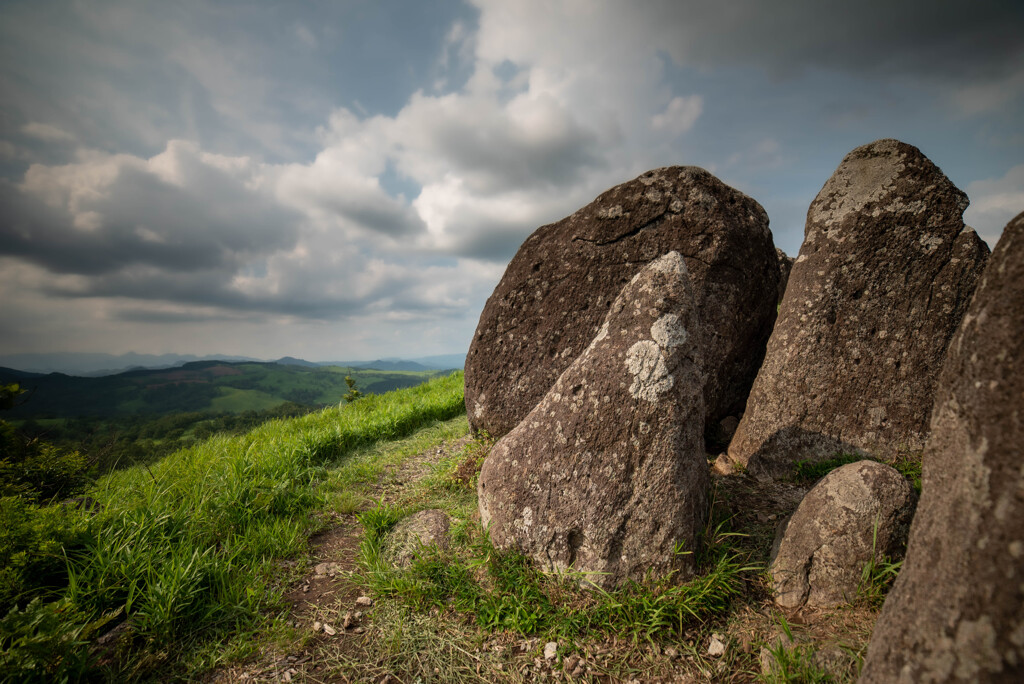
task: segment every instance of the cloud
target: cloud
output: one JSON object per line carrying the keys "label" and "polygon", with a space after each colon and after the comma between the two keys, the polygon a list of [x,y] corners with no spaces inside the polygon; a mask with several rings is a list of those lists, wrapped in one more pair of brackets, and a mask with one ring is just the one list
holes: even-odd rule
{"label": "cloud", "polygon": [[1007,223],[1019,213],[1024,212],[1024,164],[1011,167],[1003,177],[974,181],[969,184],[966,191],[971,201],[969,208],[965,212],[965,221],[974,227],[979,234],[993,249]]}
{"label": "cloud", "polygon": [[651,125],[654,130],[667,132],[673,135],[677,136],[690,130],[702,112],[703,106],[703,98],[698,95],[688,97],[676,97],[672,99],[665,111],[652,117]]}
{"label": "cloud", "polygon": [[19,187],[3,187],[10,211],[0,227],[0,254],[20,256],[58,273],[101,274],[116,272],[135,266],[148,266],[181,273],[209,269],[233,269],[245,261],[295,244],[297,215],[273,201],[262,186],[261,167],[246,158],[231,158],[203,153],[196,145],[181,141],[170,141],[163,152],[147,160],[129,155],[84,153],[78,162],[59,166],[31,165]]}
{"label": "cloud", "polygon": [[[480,307],[518,245],[536,227],[564,217],[610,187],[658,165],[693,162],[720,170],[767,204],[774,200],[773,225],[787,225],[797,241],[801,213],[837,160],[837,142],[810,138],[802,150],[793,141],[830,116],[849,119],[846,135],[860,135],[878,124],[878,100],[895,91],[908,103],[923,92],[958,117],[983,117],[1016,107],[1023,90],[1020,4],[980,1],[967,13],[956,3],[865,2],[842,5],[801,0],[769,6],[752,0],[721,4],[656,0],[637,6],[614,1],[471,0],[475,14],[459,2],[439,3],[406,16],[384,3],[368,5],[357,24],[342,4],[270,10],[257,4],[230,9],[198,0],[185,6],[81,3],[51,19],[33,4],[0,9],[0,94],[13,108],[0,122],[0,159],[12,170],[0,184],[2,287],[50,302],[64,315],[74,307],[121,330],[218,324],[222,335],[282,321],[308,335],[335,334],[376,350],[373,340],[396,331],[436,331],[432,340],[468,340]],[[1021,193],[1023,172],[1017,166],[1004,177],[971,184],[972,216],[980,230],[998,231]],[[788,175],[798,163],[805,177],[794,183]],[[13,261],[25,269],[14,289]]]}
{"label": "cloud", "polygon": [[70,142],[75,139],[73,135],[55,126],[49,124],[37,122],[29,122],[21,127],[22,133],[31,137],[47,142]]}

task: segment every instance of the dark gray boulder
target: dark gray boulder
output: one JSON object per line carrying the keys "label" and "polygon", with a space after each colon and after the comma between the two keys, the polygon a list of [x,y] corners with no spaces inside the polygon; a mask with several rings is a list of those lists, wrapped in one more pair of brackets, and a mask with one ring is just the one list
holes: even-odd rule
{"label": "dark gray boulder", "polygon": [[673,250],[684,256],[707,338],[704,343],[707,384],[704,390],[709,430],[727,415],[738,415],[742,410],[777,314],[778,260],[764,210],[757,202],[723,183],[708,172],[693,166],[656,169],[605,192],[593,202],[562,221],[539,228],[523,243],[482,312],[465,364],[465,399],[471,427],[500,438],[518,424],[592,340],[619,291],[644,265]]}
{"label": "dark gray boulder", "polygon": [[759,476],[783,475],[795,460],[829,459],[838,452],[868,453],[885,459],[901,451],[921,451],[926,440],[935,385],[948,344],[964,312],[989,252],[975,232],[963,225],[962,214],[969,200],[918,149],[895,140],[882,140],[857,148],[847,155],[809,208],[804,241],[789,278],[777,322],[743,416],[729,449],[729,458]]}
{"label": "dark gray boulder", "polygon": [[871,639],[861,682],[1024,682],[1024,348],[1024,212],[1010,222],[995,249],[964,319],[950,346],[935,401],[931,435],[924,454],[921,503],[911,529],[906,561],[880,615]]}
{"label": "dark gray boulder", "polygon": [[915,495],[907,480],[891,467],[868,459],[837,468],[824,477],[807,493],[781,532],[771,565],[772,585],[776,603],[787,610],[805,606],[819,608],[832,607],[851,602],[856,598],[864,566],[871,561],[902,559],[915,502]]}
{"label": "dark gray boulder", "polygon": [[692,571],[692,556],[675,553],[680,547],[693,551],[704,523],[708,501],[709,476],[702,444],[704,416],[697,313],[683,257],[673,251],[651,262],[628,283],[613,303],[598,334],[519,425],[498,442],[484,461],[478,482],[480,517],[497,549],[514,548],[534,558],[546,571],[573,570],[590,574],[586,579],[602,587],[615,587],[627,579],[642,580],[648,571],[662,575],[677,569],[685,575]]}

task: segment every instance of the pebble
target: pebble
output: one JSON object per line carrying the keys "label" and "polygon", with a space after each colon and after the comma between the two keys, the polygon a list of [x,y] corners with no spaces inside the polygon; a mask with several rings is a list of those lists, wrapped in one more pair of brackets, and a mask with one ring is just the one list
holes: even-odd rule
{"label": "pebble", "polygon": [[557,652],[557,642],[547,642],[544,647],[544,659],[548,661],[555,659]]}
{"label": "pebble", "polygon": [[364,606],[368,607],[373,605],[373,601],[370,597],[366,596],[361,596],[356,599],[356,605]]}
{"label": "pebble", "polygon": [[708,654],[714,657],[719,657],[725,654],[726,646],[721,635],[717,634],[713,634],[708,649]]}
{"label": "pebble", "polygon": [[329,636],[333,636],[337,634],[337,632],[332,626],[325,624],[323,627],[324,632]]}
{"label": "pebble", "polygon": [[318,621],[315,621],[312,626],[313,631],[316,632],[320,632],[322,628],[322,623]]}

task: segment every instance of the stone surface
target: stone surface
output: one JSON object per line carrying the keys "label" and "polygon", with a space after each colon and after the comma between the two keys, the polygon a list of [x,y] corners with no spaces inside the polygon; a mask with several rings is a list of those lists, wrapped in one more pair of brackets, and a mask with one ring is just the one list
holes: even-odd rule
{"label": "stone surface", "polygon": [[829,473],[809,491],[786,524],[770,568],[776,604],[787,609],[832,607],[852,602],[856,597],[864,566],[873,559],[881,561],[883,557],[898,560],[902,555],[914,509],[915,495],[909,483],[893,467],[866,460],[845,465]]}
{"label": "stone surface", "polygon": [[417,551],[422,547],[435,545],[439,548],[448,548],[450,544],[449,534],[450,522],[448,515],[439,509],[426,509],[418,512],[400,521],[391,531],[385,544],[385,552],[396,567],[409,567]]}
{"label": "stone surface", "polygon": [[804,242],[790,275],[778,320],[728,455],[757,476],[772,477],[786,474],[794,460],[823,460],[839,453],[869,453],[885,459],[900,451],[921,451],[926,439],[936,383],[947,346],[962,317],[988,255],[988,247],[961,219],[968,200],[917,148],[894,140],[881,140],[851,151],[822,189],[808,211]]}
{"label": "stone surface", "polygon": [[587,572],[586,580],[603,587],[614,587],[627,579],[642,580],[648,571],[659,574],[679,569],[685,576],[692,572],[692,554],[675,554],[678,545],[693,551],[706,515],[709,476],[702,443],[704,417],[699,342],[694,332],[698,319],[684,259],[673,251],[649,264],[628,283],[613,303],[598,334],[521,423],[494,446],[485,461],[477,484],[481,517],[496,548],[515,548],[535,559],[546,570]]}
{"label": "stone surface", "polygon": [[709,428],[713,428],[723,416],[740,412],[761,362],[777,311],[778,261],[764,209],[755,201],[695,166],[655,169],[604,193],[593,202],[562,221],[539,228],[523,243],[484,308],[465,363],[466,404],[471,427],[499,438],[514,428],[593,339],[619,291],[645,264],[673,250],[684,255],[708,340],[704,344],[708,383],[705,392]]}
{"label": "stone surface", "polygon": [[776,248],[778,262],[780,274],[778,293],[778,300],[779,304],[783,300],[787,284],[796,258],[786,255],[780,248]]}
{"label": "stone surface", "polygon": [[905,565],[883,607],[868,650],[862,682],[1024,682],[1024,394],[1024,212],[1008,224],[981,279],[973,301],[949,349],[936,398],[930,439],[924,454],[921,503],[912,526]]}

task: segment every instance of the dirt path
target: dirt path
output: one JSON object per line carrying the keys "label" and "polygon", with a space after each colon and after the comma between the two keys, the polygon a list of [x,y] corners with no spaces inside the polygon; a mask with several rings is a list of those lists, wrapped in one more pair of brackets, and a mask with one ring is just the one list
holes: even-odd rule
{"label": "dirt path", "polygon": [[[774,666],[768,647],[779,643],[808,648],[816,662],[839,674],[835,681],[852,681],[859,653],[867,643],[876,612],[853,606],[828,612],[802,612],[783,616],[797,639],[794,645],[784,637],[779,614],[765,591],[753,587],[725,619],[691,629],[675,642],[639,643],[613,636],[558,644],[560,656],[545,660],[542,640],[477,630],[471,618],[449,611],[407,615],[409,633],[452,634],[451,645],[445,657],[456,665],[449,670],[422,665],[424,656],[416,651],[416,638],[405,639],[398,647],[412,650],[382,655],[381,640],[394,639],[395,609],[390,603],[375,605],[354,576],[363,530],[355,515],[334,515],[328,528],[310,540],[309,571],[286,591],[291,633],[278,644],[266,644],[266,653],[233,666],[217,668],[206,682],[372,682],[376,684],[428,681],[467,681],[658,682],[755,682]],[[716,504],[731,520],[732,529],[743,530],[754,563],[765,564],[774,532],[782,518],[793,510],[808,487],[782,483],[763,485],[746,476],[716,476]],[[443,457],[461,453],[468,440],[467,436],[403,459],[400,465],[389,467],[373,490],[374,502],[393,503],[403,497],[409,487],[431,472],[431,466]],[[417,669],[425,675],[403,678],[392,674],[405,658],[421,658]],[[390,631],[374,627],[374,614],[385,610]]]}

